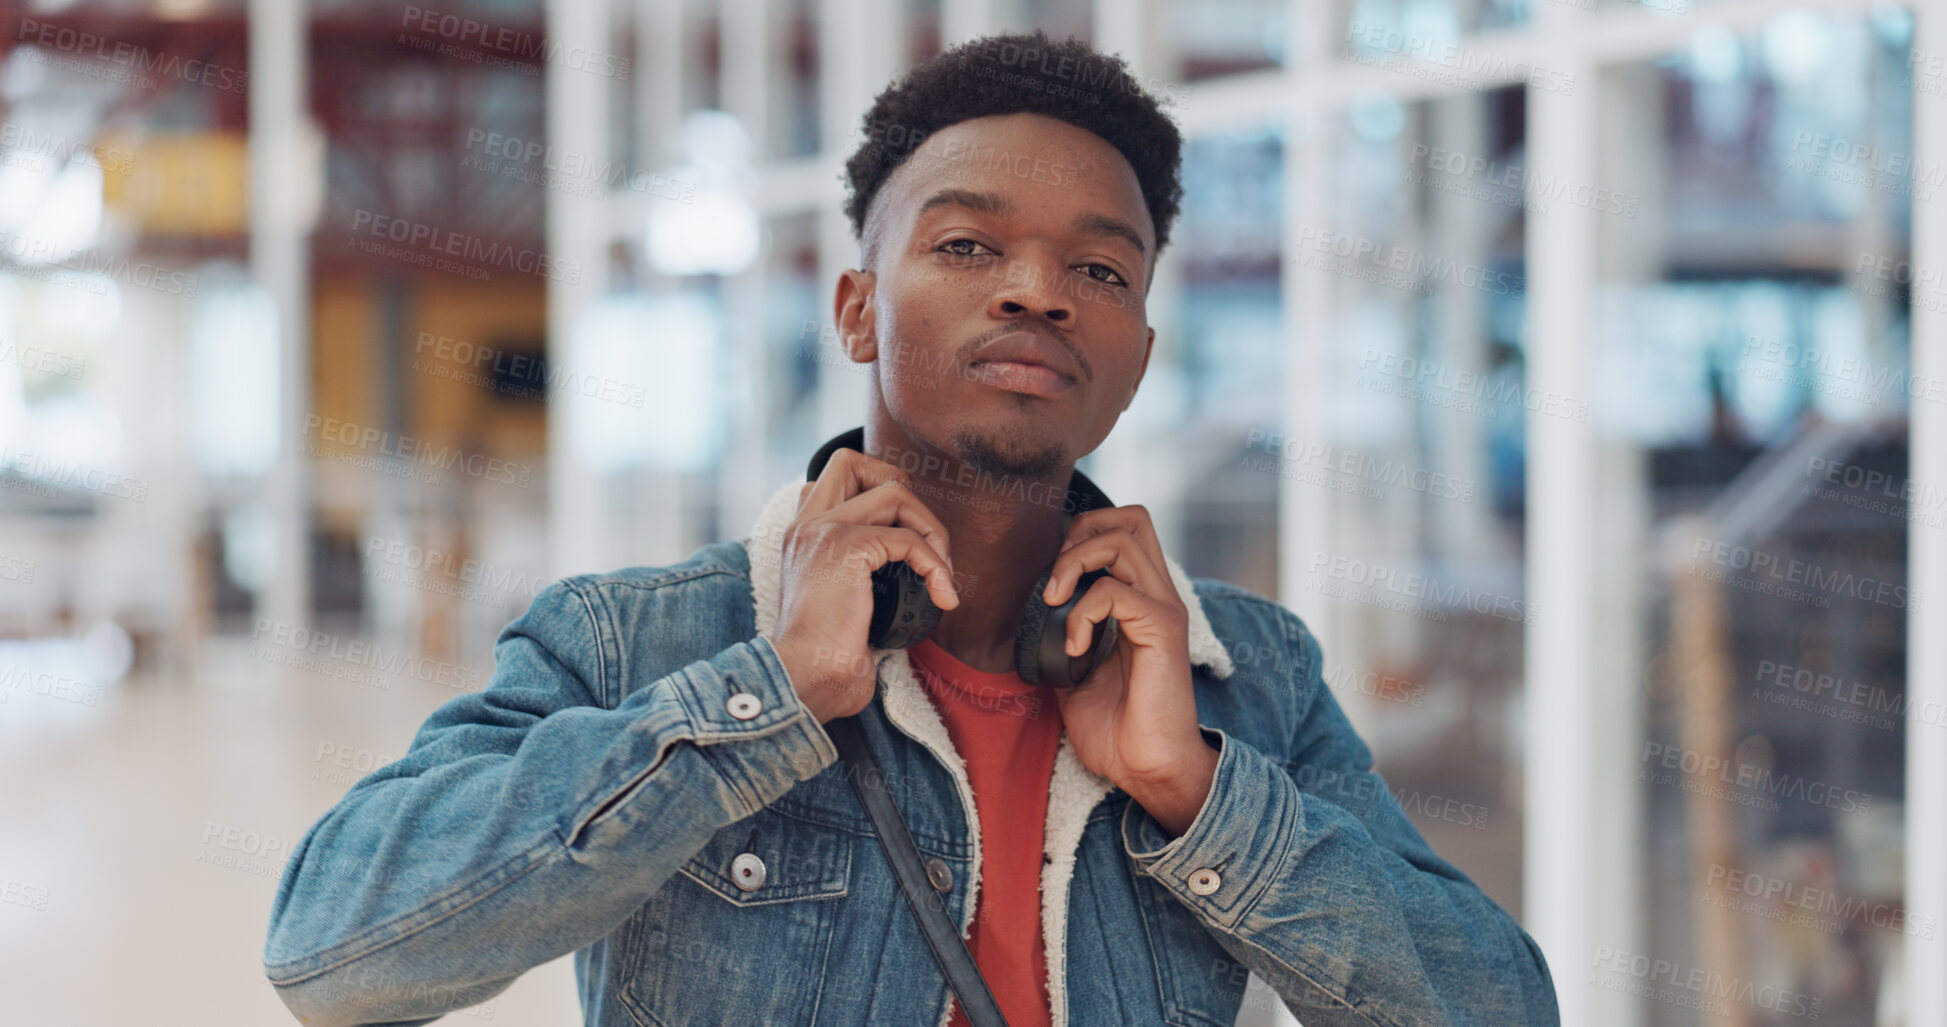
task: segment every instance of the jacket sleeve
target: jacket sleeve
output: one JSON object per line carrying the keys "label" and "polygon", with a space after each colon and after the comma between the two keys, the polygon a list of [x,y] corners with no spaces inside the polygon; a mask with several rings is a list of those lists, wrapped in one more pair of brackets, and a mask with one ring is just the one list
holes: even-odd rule
{"label": "jacket sleeve", "polygon": [[1390,1027],[1559,1025],[1559,1013],[1550,974],[1538,946],[1514,920],[1457,869],[1434,854],[1373,768],[1371,757],[1323,681],[1319,645],[1294,614],[1279,607],[1287,643],[1296,648],[1297,717],[1287,760],[1275,758],[1217,729],[1202,728],[1220,754],[1211,792],[1191,825],[1174,840],[1141,806],[1131,802],[1122,821],[1123,842],[1136,867],[1189,907],[1221,945],[1267,983],[1306,1027]]}
{"label": "jacket sleeve", "polygon": [[[446,702],[423,723],[406,755],[361,780],[303,836],[285,867],[274,899],[264,957],[264,971],[291,1012],[310,1025],[419,1024],[498,994],[523,972],[609,934],[722,828],[752,814],[835,761],[837,752],[821,724],[799,699],[769,638],[755,636],[628,692],[618,674],[620,641],[597,622],[599,597],[571,578],[547,587],[495,643],[496,666],[485,689]],[[733,717],[727,700],[741,692],[756,696],[755,715]],[[597,697],[624,694],[627,699],[605,709]]]}

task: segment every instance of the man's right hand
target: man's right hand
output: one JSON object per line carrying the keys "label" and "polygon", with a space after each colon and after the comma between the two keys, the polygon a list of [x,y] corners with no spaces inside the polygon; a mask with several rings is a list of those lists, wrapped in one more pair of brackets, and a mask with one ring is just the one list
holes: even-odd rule
{"label": "man's right hand", "polygon": [[904,561],[926,581],[930,597],[944,610],[958,606],[945,526],[913,493],[908,475],[896,466],[852,449],[840,449],[831,456],[816,481],[805,483],[795,519],[783,531],[780,615],[772,642],[798,694],[820,723],[859,712],[870,702],[876,687],[876,668],[867,643],[873,604],[871,572],[892,561]]}

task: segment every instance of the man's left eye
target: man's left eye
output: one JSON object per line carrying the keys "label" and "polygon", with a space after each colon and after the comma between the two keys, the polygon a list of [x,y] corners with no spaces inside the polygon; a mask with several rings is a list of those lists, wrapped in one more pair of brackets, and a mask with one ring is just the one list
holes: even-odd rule
{"label": "man's left eye", "polygon": [[[1086,275],[1107,284],[1126,285],[1120,274],[1110,267],[1099,263],[1080,265]],[[1106,273],[1107,277],[1094,274],[1097,270]]]}

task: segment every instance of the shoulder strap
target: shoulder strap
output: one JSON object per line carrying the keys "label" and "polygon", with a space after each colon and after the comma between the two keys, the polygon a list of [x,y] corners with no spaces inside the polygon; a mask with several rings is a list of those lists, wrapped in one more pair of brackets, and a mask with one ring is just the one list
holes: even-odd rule
{"label": "shoulder strap", "polygon": [[916,846],[887,789],[884,775],[870,751],[856,716],[835,718],[824,725],[849,770],[848,776],[874,826],[876,834],[927,943],[973,1027],[1006,1027],[1006,1021],[937,892],[932,888]]}

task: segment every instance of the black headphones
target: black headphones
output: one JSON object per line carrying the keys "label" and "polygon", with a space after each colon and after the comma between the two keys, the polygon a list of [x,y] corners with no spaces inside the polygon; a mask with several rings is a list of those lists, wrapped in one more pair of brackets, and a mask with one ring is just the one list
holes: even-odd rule
{"label": "black headphones", "polygon": [[[1027,600],[1015,642],[1015,671],[1029,684],[1069,687],[1081,684],[1114,649],[1118,636],[1117,621],[1111,616],[1094,626],[1090,647],[1080,656],[1070,657],[1065,650],[1067,617],[1076,603],[1108,570],[1099,569],[1082,574],[1066,601],[1051,607],[1041,597],[1053,565],[1042,572]],[[877,649],[905,648],[930,636],[942,612],[930,598],[922,578],[906,563],[894,560],[872,572],[874,603],[867,643]],[[1072,472],[1063,507],[1064,515],[1116,505],[1078,469]],[[832,455],[840,448],[865,452],[864,428],[859,427],[828,440],[811,458],[806,478],[815,481]]]}

